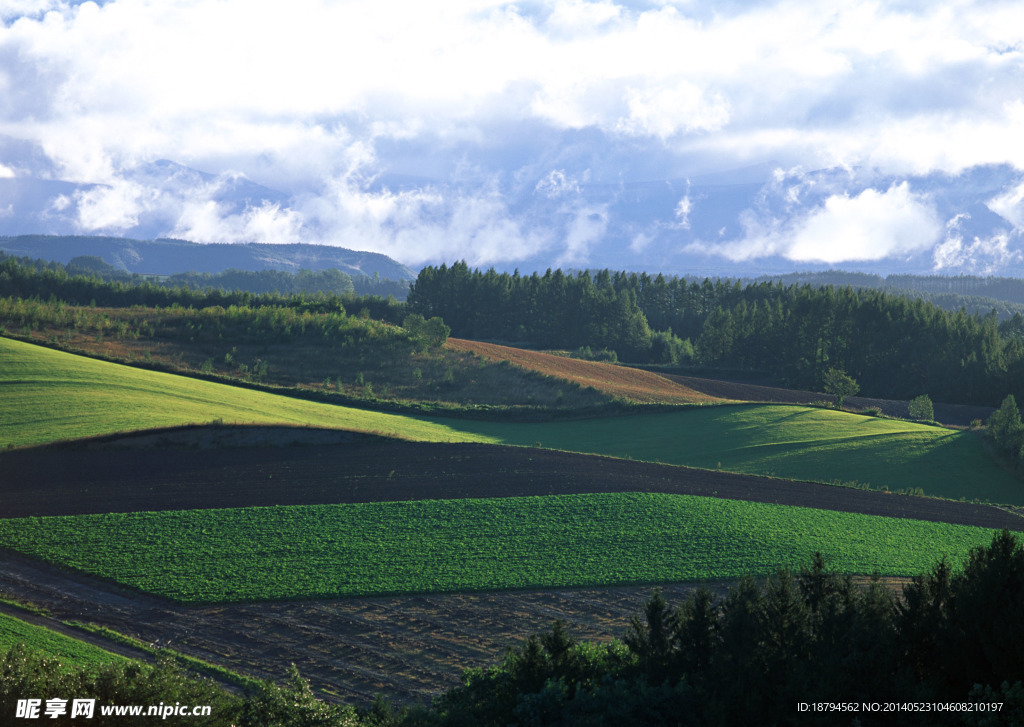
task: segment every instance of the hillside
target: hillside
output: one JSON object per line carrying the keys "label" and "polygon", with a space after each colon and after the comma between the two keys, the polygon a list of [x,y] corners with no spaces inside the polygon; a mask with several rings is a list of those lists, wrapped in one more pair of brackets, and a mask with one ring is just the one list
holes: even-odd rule
{"label": "hillside", "polygon": [[[0,338],[0,382],[5,394],[0,416],[4,438],[0,446],[22,446],[137,430],[209,422],[277,424],[327,427],[421,441],[498,443],[606,455],[622,458],[829,483],[843,483],[895,490],[920,488],[926,494],[1024,505],[1019,481],[987,455],[977,434],[824,409],[782,405],[699,406],[681,409],[572,420],[530,421],[490,421],[448,417],[413,417],[324,404],[98,361]],[[63,403],[58,411],[51,406],[56,398]]]}
{"label": "hillside", "polygon": [[469,352],[491,361],[506,361],[520,368],[572,382],[583,387],[591,387],[607,395],[637,403],[703,404],[716,402],[722,399],[707,395],[657,374],[634,368],[618,366],[606,363],[567,358],[547,353],[481,342],[449,338],[447,347],[456,350]]}
{"label": "hillside", "polygon": [[301,268],[314,271],[335,268],[351,275],[379,276],[384,279],[409,281],[416,277],[412,270],[382,254],[348,249],[326,244],[202,244],[179,240],[140,240],[123,238],[31,235],[0,237],[0,250],[12,255],[66,263],[78,256],[97,256],[117,268],[133,273],[168,275],[185,272],[218,273],[228,269],[297,271]]}

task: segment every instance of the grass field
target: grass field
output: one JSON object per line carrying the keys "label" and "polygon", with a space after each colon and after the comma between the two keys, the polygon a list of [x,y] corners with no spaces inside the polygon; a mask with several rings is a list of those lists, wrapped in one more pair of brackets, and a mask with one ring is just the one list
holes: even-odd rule
{"label": "grass field", "polygon": [[120,432],[221,420],[225,423],[283,423],[366,431],[401,438],[434,441],[489,441],[486,436],[458,431],[445,423],[318,403],[90,359],[0,337],[0,446],[23,446]]}
{"label": "grass field", "polygon": [[543,422],[501,422],[457,419],[426,419],[327,405],[103,362],[0,338],[0,447],[25,445],[140,429],[221,420],[227,423],[288,423],[366,431],[412,440],[498,443],[531,446],[812,481],[868,484],[891,489],[920,488],[928,495],[1024,505],[1024,486],[985,453],[976,434],[810,407],[771,405],[708,406],[676,411],[590,419]]}
{"label": "grass field", "polygon": [[835,482],[867,484],[891,489],[920,488],[928,495],[1024,505],[1024,485],[985,453],[976,434],[901,421],[876,418],[825,409],[784,405],[729,405],[611,418],[539,423],[460,422],[460,429],[508,444],[527,445],[658,462],[830,483]]}
{"label": "grass field", "polygon": [[832,567],[842,572],[905,575],[926,571],[944,554],[953,563],[963,562],[970,548],[990,542],[994,531],[981,528],[683,495],[628,493],[612,494],[179,511],[0,520],[0,545],[180,601],[205,602],[643,583],[735,578],[747,573],[767,575],[780,566],[804,566],[815,551],[823,551]]}
{"label": "grass field", "polygon": [[80,640],[72,638],[41,626],[31,624],[12,616],[0,612],[0,653],[4,653],[19,643],[24,643],[32,652],[40,652],[48,656],[61,659],[68,667],[94,666],[114,662],[129,662],[126,658]]}

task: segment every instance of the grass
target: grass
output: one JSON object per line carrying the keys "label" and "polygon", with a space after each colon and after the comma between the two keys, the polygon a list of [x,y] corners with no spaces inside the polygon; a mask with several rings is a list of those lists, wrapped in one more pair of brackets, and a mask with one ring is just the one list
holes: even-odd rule
{"label": "grass", "polygon": [[980,528],[711,498],[639,493],[205,510],[0,520],[0,546],[181,601],[206,602],[670,582],[736,578],[746,573],[767,575],[779,567],[805,565],[816,550],[824,553],[832,567],[841,572],[905,575],[927,571],[943,554],[953,563],[963,562],[971,548],[991,542],[993,532]]}
{"label": "grass", "polygon": [[460,422],[459,429],[505,443],[531,446],[540,441],[543,447],[656,462],[820,482],[853,482],[892,490],[920,487],[926,495],[1024,505],[1024,484],[1002,468],[985,452],[977,434],[896,420],[883,419],[831,410],[799,406],[750,404],[703,407],[677,411],[574,421],[532,423]]}
{"label": "grass", "polygon": [[40,652],[48,656],[61,659],[68,667],[87,667],[110,663],[130,662],[126,658],[80,640],[65,635],[44,627],[28,623],[10,615],[0,613],[0,654],[21,643],[25,644],[31,651]]}
{"label": "grass", "polygon": [[144,429],[220,421],[224,423],[283,423],[371,432],[399,438],[434,441],[489,441],[486,436],[459,431],[446,423],[313,402],[174,375],[132,368],[0,338],[0,447],[23,446]]}

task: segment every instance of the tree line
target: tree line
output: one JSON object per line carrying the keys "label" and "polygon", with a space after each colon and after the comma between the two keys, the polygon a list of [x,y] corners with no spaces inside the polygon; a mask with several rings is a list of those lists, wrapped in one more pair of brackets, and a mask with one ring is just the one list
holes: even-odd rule
{"label": "tree line", "polygon": [[[405,305],[394,298],[352,293],[350,285],[339,283],[340,293],[330,292],[330,285],[322,288],[316,281],[340,280],[343,275],[351,285],[351,278],[340,271],[302,271],[298,274],[266,271],[251,274],[263,287],[272,288],[275,280],[289,280],[290,291],[269,290],[265,292],[200,285],[196,282],[215,277],[204,274],[183,273],[178,285],[173,284],[174,275],[162,283],[153,278],[126,273],[124,278],[105,279],[87,267],[14,257],[0,253],[0,297],[62,301],[66,304],[124,308],[135,306],[168,308],[174,306],[193,308],[242,306],[249,307],[287,307],[309,312],[335,312],[347,309],[357,314],[399,325],[405,316]],[[228,281],[249,276],[248,271],[227,271],[219,276]]]}
{"label": "tree line", "polygon": [[591,347],[615,350],[621,360],[640,363],[698,363],[707,367],[738,369],[767,375],[781,385],[822,391],[824,373],[841,369],[857,380],[864,392],[877,397],[908,399],[926,393],[943,402],[995,405],[1008,393],[1024,396],[1024,319],[1019,314],[1000,323],[995,315],[970,315],[963,311],[945,311],[928,302],[870,289],[785,285],[768,281],[743,286],[739,281],[682,278],[607,271],[566,274],[559,270],[527,276],[470,269],[462,263],[423,268],[409,291],[409,310],[443,318],[457,336],[563,348]]}

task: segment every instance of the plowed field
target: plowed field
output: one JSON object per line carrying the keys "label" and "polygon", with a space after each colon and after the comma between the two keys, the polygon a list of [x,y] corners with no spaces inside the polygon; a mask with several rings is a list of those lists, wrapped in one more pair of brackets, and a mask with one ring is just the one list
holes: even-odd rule
{"label": "plowed field", "polygon": [[453,349],[471,352],[490,360],[505,361],[520,367],[576,383],[583,387],[589,386],[611,396],[639,403],[712,403],[719,399],[697,391],[685,385],[647,371],[605,363],[568,358],[545,353],[487,343],[450,338],[447,345]]}

